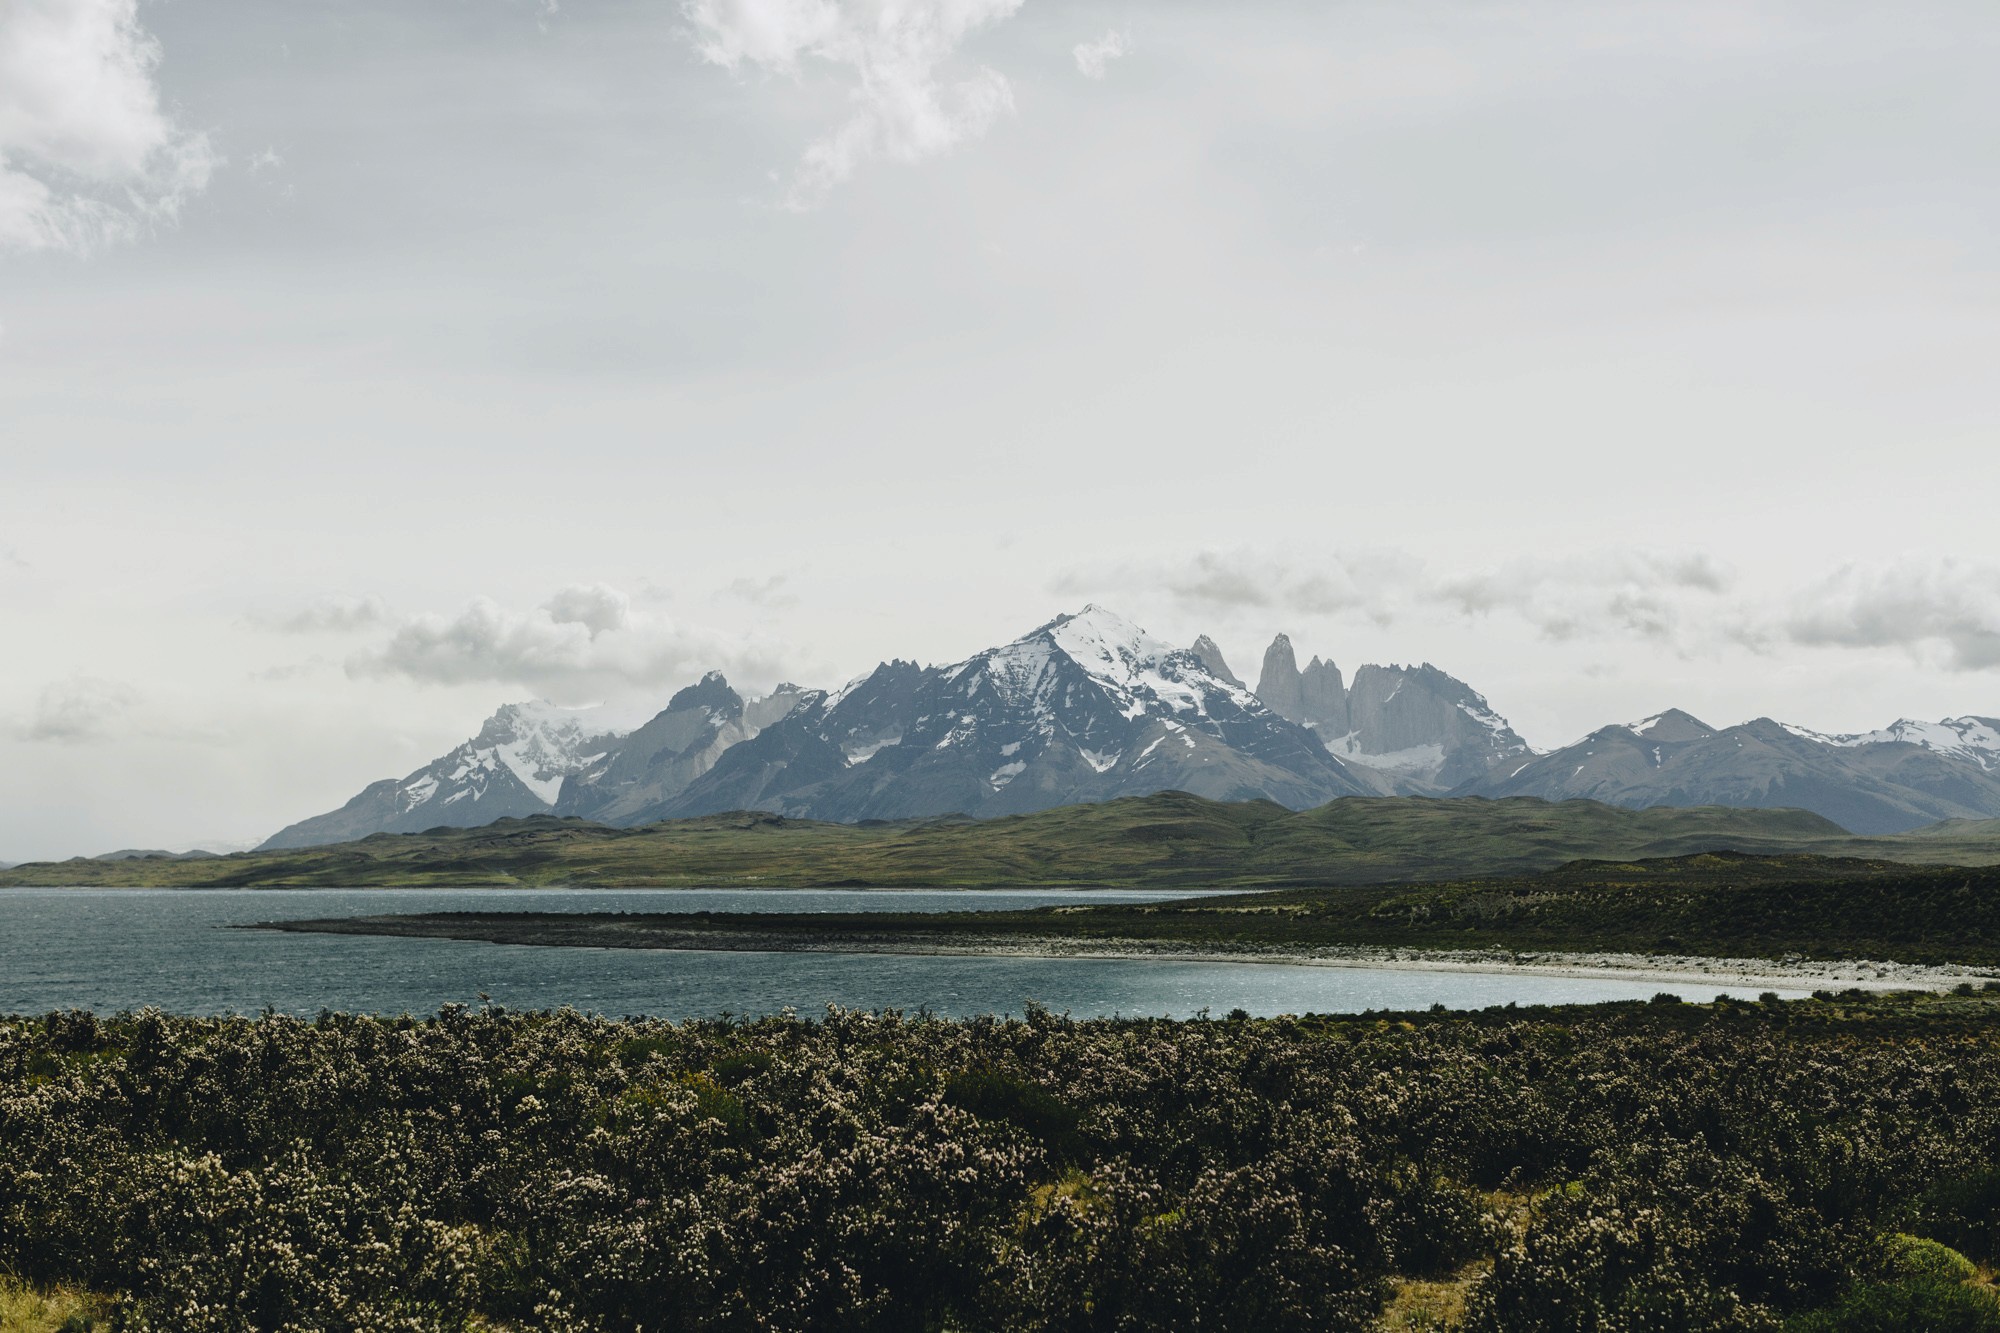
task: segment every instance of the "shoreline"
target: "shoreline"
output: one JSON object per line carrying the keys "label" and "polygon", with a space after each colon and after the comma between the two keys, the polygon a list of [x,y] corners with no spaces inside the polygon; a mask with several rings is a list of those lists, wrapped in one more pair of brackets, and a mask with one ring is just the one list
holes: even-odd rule
{"label": "shoreline", "polygon": [[1809,982],[1875,991],[1924,989],[1941,992],[1961,983],[2000,979],[1999,973],[1876,960],[1801,960],[1796,963],[1758,959],[1542,951],[1510,957],[1489,952],[1375,948],[1299,952],[1256,950],[1172,950],[1151,948],[1147,941],[1099,941],[1088,947],[1064,947],[1068,941],[1053,941],[923,946],[819,946],[789,951],[901,954],[916,956],[974,956],[1216,963],[1502,975],[1534,975],[1570,979],[1682,982],[1693,980],[1761,989],[1797,989]]}
{"label": "shoreline", "polygon": [[1582,951],[1444,950],[1387,946],[1331,946],[1293,950],[1263,947],[1190,948],[1171,941],[963,935],[952,939],[894,938],[880,935],[836,938],[804,932],[663,928],[639,922],[565,921],[561,930],[524,930],[515,922],[482,928],[477,921],[393,916],[259,922],[239,928],[288,932],[450,939],[527,947],[621,948],[695,952],[793,952],[930,956],[996,957],[1276,965],[1675,983],[1697,982],[1752,991],[1834,989],[1947,991],[1960,984],[2000,979],[2000,969],[1906,963],[1876,959],[1830,960],[1788,956],[1784,959]]}

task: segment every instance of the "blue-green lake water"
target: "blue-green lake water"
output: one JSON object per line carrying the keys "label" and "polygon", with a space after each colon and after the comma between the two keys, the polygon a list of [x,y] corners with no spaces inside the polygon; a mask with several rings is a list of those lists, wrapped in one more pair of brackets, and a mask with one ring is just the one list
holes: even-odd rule
{"label": "blue-green lake water", "polygon": [[58,890],[0,889],[0,1013],[38,1013],[71,1006],[107,1012],[151,1006],[180,1013],[353,1012],[427,1014],[450,1002],[475,1003],[481,994],[516,1009],[570,1006],[591,1013],[679,1018],[819,1011],[826,1006],[932,1012],[950,1016],[1021,1013],[1030,1001],[1079,1017],[1115,1015],[1189,1017],[1202,1010],[1270,1014],[1588,1002],[1643,998],[1663,989],[1704,1001],[1719,992],[1714,985],[1255,963],[620,950],[232,930],[232,926],[261,921],[420,911],[718,911],[997,910],[1066,902],[1159,901],[1160,892],[597,890]]}

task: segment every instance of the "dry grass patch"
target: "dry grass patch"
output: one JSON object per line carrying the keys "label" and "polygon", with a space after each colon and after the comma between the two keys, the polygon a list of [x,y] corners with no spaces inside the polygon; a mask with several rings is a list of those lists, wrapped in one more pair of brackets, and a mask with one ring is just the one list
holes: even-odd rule
{"label": "dry grass patch", "polygon": [[[1391,1278],[1390,1298],[1376,1324],[1375,1333],[1441,1333],[1462,1326],[1470,1294],[1494,1266],[1493,1258],[1487,1257],[1471,1261],[1447,1277],[1432,1279],[1401,1277]],[[1481,1195],[1487,1212],[1507,1242],[1518,1241],[1530,1221],[1532,1196],[1524,1192],[1494,1191]]]}
{"label": "dry grass patch", "polygon": [[1469,1263],[1447,1278],[1437,1279],[1396,1278],[1392,1280],[1390,1299],[1376,1325],[1376,1333],[1441,1333],[1461,1326],[1471,1291],[1493,1267],[1492,1259],[1480,1259]]}
{"label": "dry grass patch", "polygon": [[10,1278],[0,1277],[0,1333],[87,1333],[106,1326],[108,1303],[101,1298],[69,1288],[37,1289]]}

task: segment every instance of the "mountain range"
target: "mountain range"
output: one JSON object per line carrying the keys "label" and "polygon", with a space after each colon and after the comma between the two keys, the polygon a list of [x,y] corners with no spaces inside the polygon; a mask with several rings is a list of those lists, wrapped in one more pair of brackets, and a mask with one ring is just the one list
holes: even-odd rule
{"label": "mountain range", "polygon": [[1718,730],[1678,709],[1636,722],[1602,728],[1568,747],[1530,758],[1512,771],[1497,771],[1471,788],[1488,796],[1529,795],[1551,800],[1585,797],[1624,806],[1711,804],[1809,809],[1858,834],[1893,833],[1941,820],[1988,818],[2000,811],[2000,719],[1965,717],[1934,723],[1901,721],[1879,731],[1854,735],[1826,735],[1763,718]]}
{"label": "mountain range", "polygon": [[2000,816],[2000,721],[1975,717],[1897,724],[1866,735],[1825,735],[1763,719],[1718,730],[1678,710],[1598,731],[1559,751],[1537,753],[1473,687],[1430,665],[1360,665],[1349,681],[1333,662],[1314,657],[1302,668],[1284,634],[1266,652],[1254,690],[1235,675],[1210,637],[1176,648],[1103,607],[1090,606],[950,666],[891,660],[833,692],[788,685],[747,699],[715,671],[673,695],[664,709],[637,728],[619,727],[603,711],[525,702],[501,707],[470,740],[407,776],[372,783],[338,809],[290,825],[262,844],[267,850],[325,845],[379,833],[480,826],[498,819],[556,813],[621,827],[746,809],[838,823],[959,815],[984,818],[1177,789],[1221,801],[1264,799],[1296,810],[1355,795],[1585,797],[1625,807],[1713,805],[1810,810],[1857,834],[1895,833],[1942,820]]}

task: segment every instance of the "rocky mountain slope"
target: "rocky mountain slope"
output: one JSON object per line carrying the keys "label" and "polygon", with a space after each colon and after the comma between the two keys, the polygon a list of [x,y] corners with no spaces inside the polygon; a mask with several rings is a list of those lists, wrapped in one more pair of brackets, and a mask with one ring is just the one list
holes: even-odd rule
{"label": "rocky mountain slope", "polygon": [[1363,665],[1348,685],[1335,663],[1315,657],[1300,669],[1289,637],[1280,633],[1265,654],[1256,695],[1277,713],[1314,731],[1327,749],[1388,794],[1437,794],[1479,779],[1534,752],[1476,690],[1427,663],[1416,667]]}
{"label": "rocky mountain slope", "polygon": [[561,709],[544,703],[503,705],[483,726],[476,736],[406,777],[373,782],[340,808],[290,825],[262,843],[262,848],[294,848],[347,841],[378,832],[413,832],[435,827],[474,827],[504,817],[549,813],[566,778],[599,762],[616,739],[588,710]]}
{"label": "rocky mountain slope", "polygon": [[1718,805],[1757,808],[1785,806],[1811,810],[1858,834],[1895,833],[1941,820],[1989,818],[2000,813],[2000,721],[1970,717],[1931,723],[1903,721],[1879,731],[1857,735],[1824,735],[1763,718],[1719,730],[1678,709],[1639,722],[1602,728],[1574,744],[1461,787],[1462,792],[1494,797],[1527,795],[1556,800],[1584,797],[1624,806]]}
{"label": "rocky mountain slope", "polygon": [[1295,809],[1374,789],[1323,748],[1309,731],[1281,717],[1191,649],[1174,648],[1107,610],[1092,605],[955,665],[927,668],[891,661],[832,695],[809,696],[786,719],[724,754],[713,769],[678,796],[640,813],[643,818],[675,818],[743,808],[828,820],[890,819],[956,813],[985,817],[1166,790],[1183,790],[1217,799],[1265,798]]}
{"label": "rocky mountain slope", "polygon": [[436,827],[476,827],[500,818],[559,813],[614,822],[676,794],[711,767],[720,754],[792,708],[802,693],[789,684],[760,700],[746,703],[717,672],[672,696],[667,708],[636,729],[616,727],[597,710],[564,709],[545,703],[508,704],[496,712],[475,737],[407,777],[374,782],[339,809],[290,825],[261,845],[268,849],[313,846],[352,840],[378,832],[414,832]]}
{"label": "rocky mountain slope", "polygon": [[758,734],[762,727],[788,713],[804,692],[788,685],[754,703],[747,703],[717,671],[673,695],[667,708],[639,728],[609,746],[592,764],[567,774],[553,806],[554,814],[577,815],[611,824],[631,823],[632,817],[675,796],[711,769],[727,749]]}

